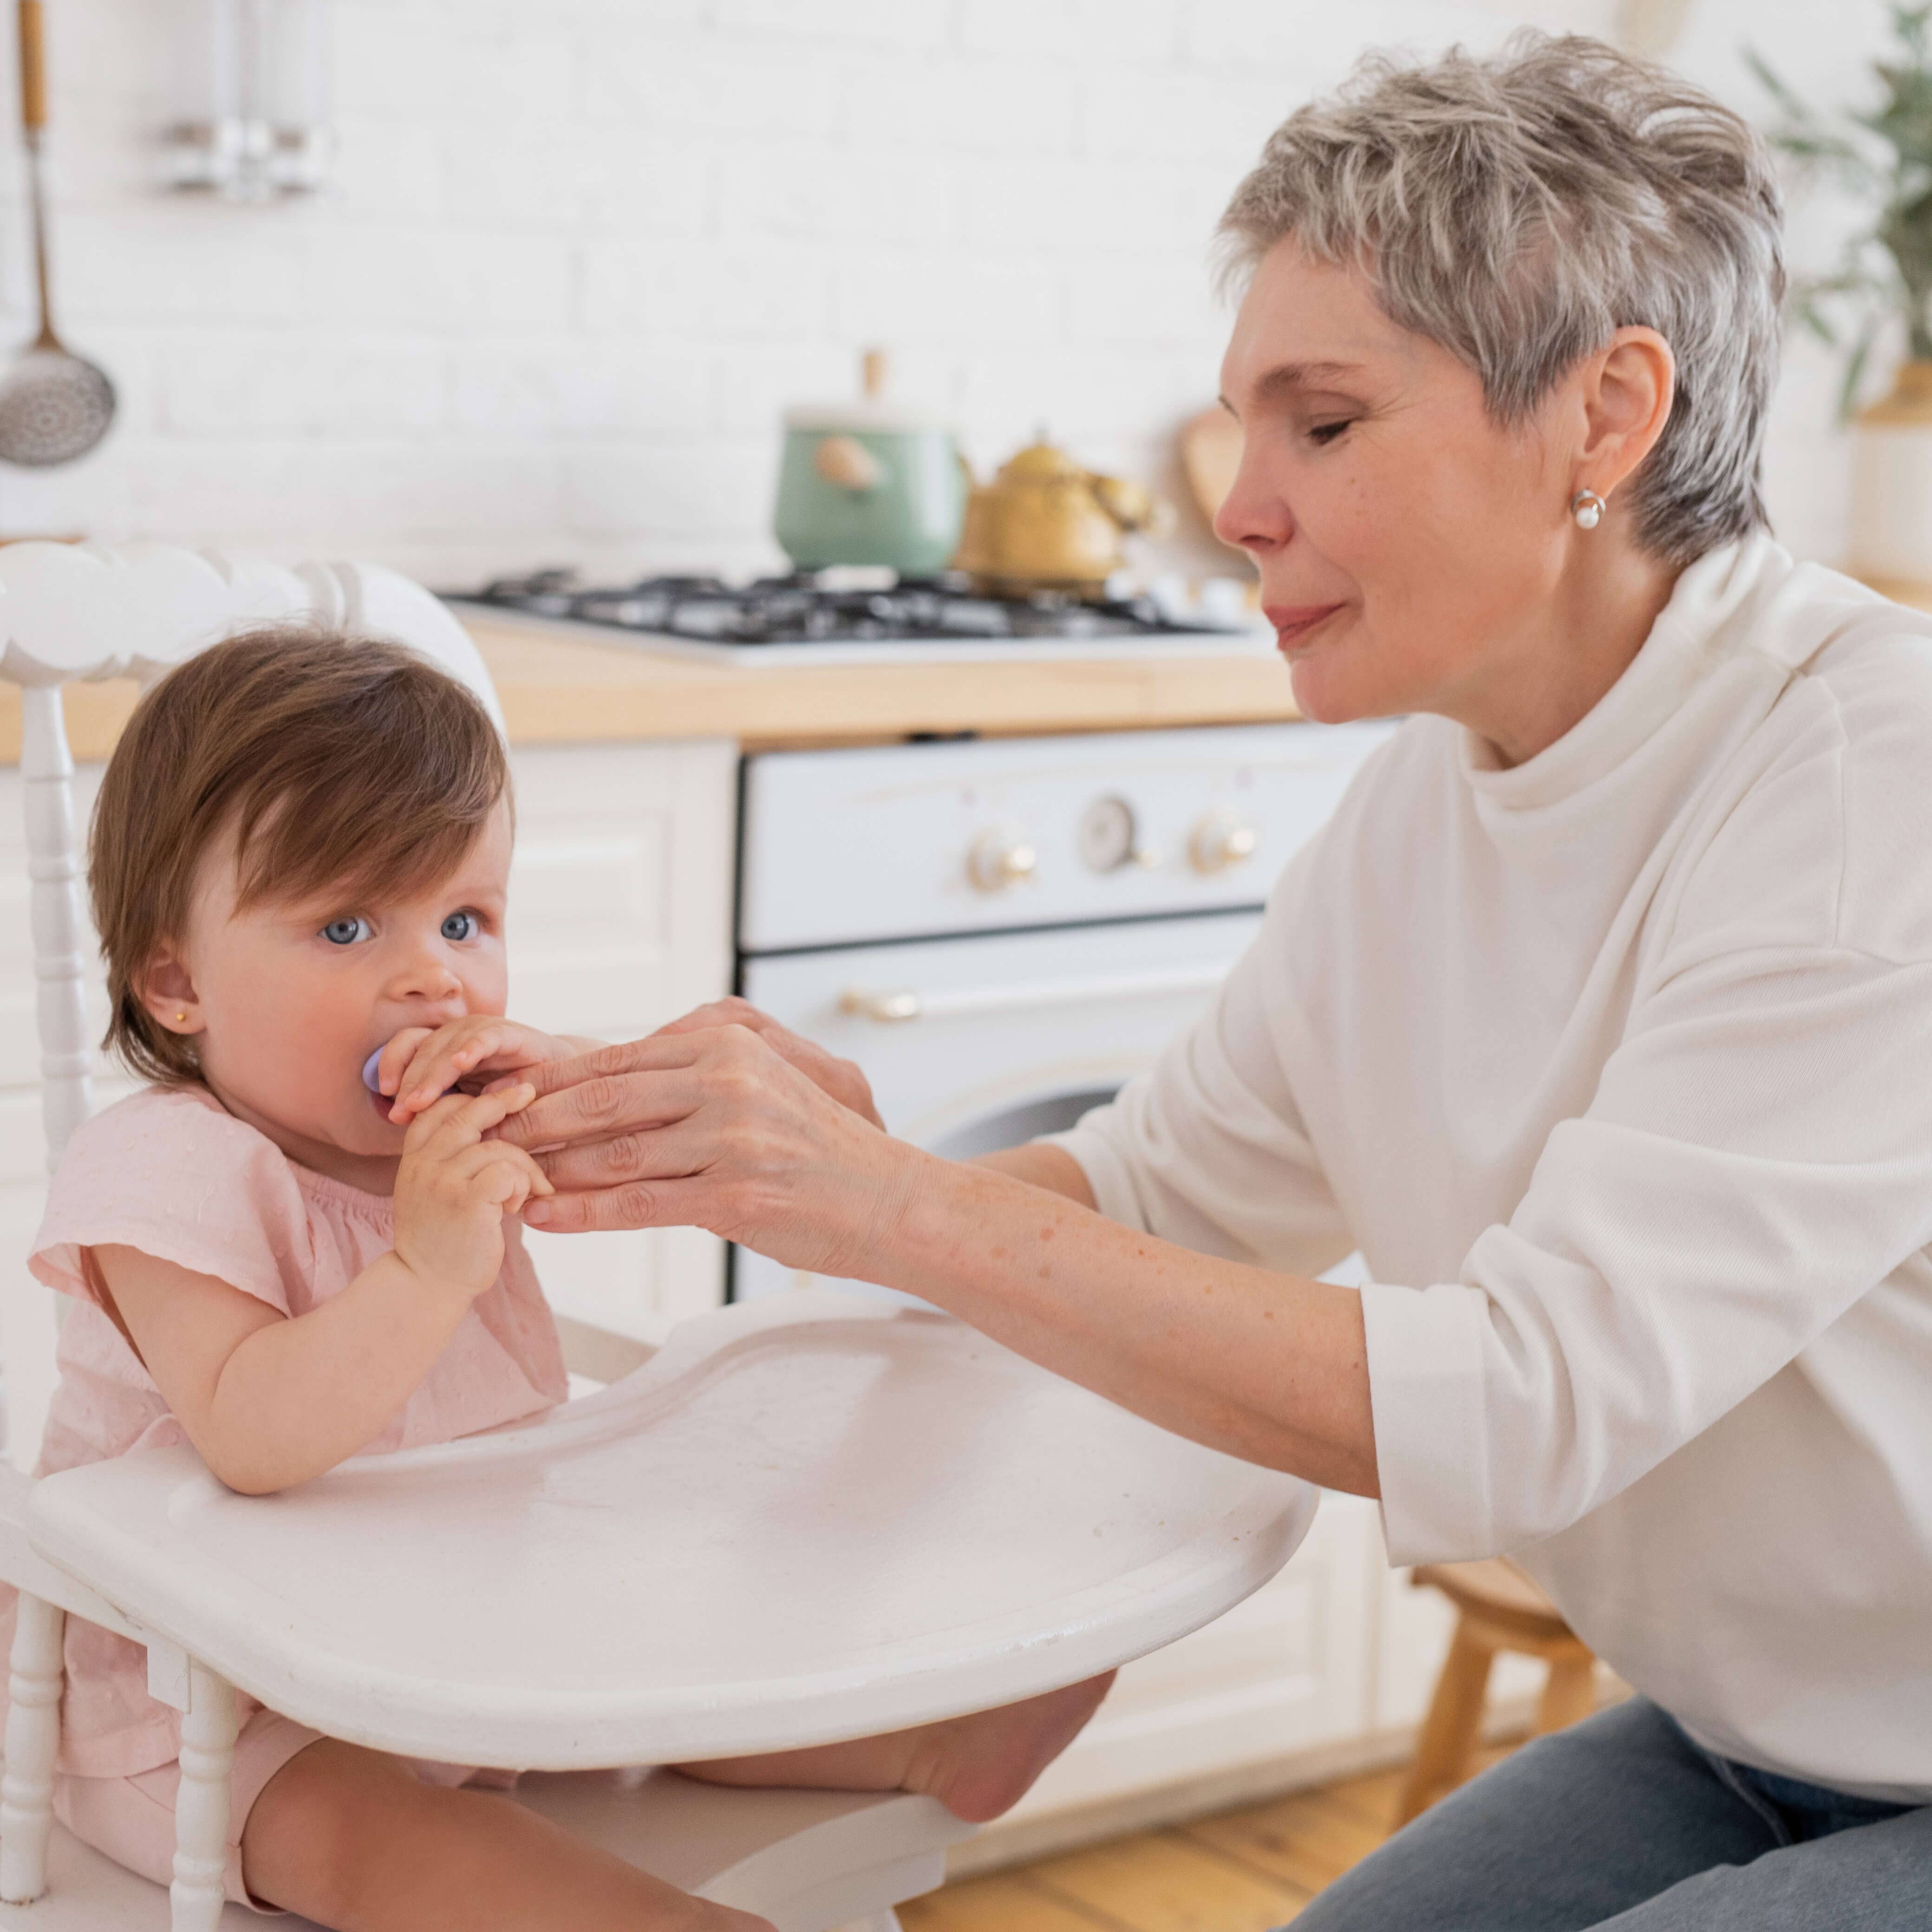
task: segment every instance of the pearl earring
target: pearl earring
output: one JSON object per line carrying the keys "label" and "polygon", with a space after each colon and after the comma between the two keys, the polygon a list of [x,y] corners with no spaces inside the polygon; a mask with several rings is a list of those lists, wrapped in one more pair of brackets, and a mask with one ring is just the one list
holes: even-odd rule
{"label": "pearl earring", "polygon": [[1607,506],[1604,499],[1592,490],[1585,488],[1579,490],[1573,498],[1570,507],[1574,521],[1580,529],[1588,530],[1597,527]]}

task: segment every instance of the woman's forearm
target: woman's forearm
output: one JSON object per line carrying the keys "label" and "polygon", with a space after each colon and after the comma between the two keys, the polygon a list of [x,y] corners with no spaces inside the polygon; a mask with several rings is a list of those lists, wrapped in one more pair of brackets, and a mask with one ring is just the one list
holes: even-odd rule
{"label": "woman's forearm", "polygon": [[1001,1173],[1059,1195],[1085,1208],[1093,1209],[1096,1204],[1083,1168],[1061,1148],[1042,1142],[1028,1143],[978,1156],[971,1164]]}
{"label": "woman's forearm", "polygon": [[1202,1256],[1107,1220],[1093,1211],[1084,1171],[1060,1148],[1036,1144],[959,1164],[916,1155],[891,1224],[874,1237],[873,1278],[932,1300],[1020,1352],[1178,1434],[1336,1489],[1373,1496],[1378,1489],[1360,1298],[1353,1289]]}

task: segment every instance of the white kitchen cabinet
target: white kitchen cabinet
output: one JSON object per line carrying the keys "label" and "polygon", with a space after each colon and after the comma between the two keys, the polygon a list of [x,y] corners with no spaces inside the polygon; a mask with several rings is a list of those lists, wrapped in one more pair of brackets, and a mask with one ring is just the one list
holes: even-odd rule
{"label": "white kitchen cabinet", "polygon": [[[519,748],[512,752],[519,820],[511,910],[512,1012],[546,1028],[617,1039],[636,1036],[730,988],[736,789],[736,748],[727,740]],[[10,1408],[8,1453],[23,1466],[34,1460],[51,1387],[54,1298],[28,1274],[24,1260],[40,1216],[44,1184],[20,772],[0,767],[0,1347]],[[675,1229],[583,1237],[530,1237],[538,1269],[560,1311],[596,1326],[651,1340],[678,1316],[717,1304],[723,1297],[723,1245],[701,1230]],[[76,815],[84,824],[101,776],[98,764],[76,772]],[[89,980],[89,1022],[97,1039],[106,1023],[105,990],[98,969]],[[128,1084],[98,1061],[97,1107],[129,1090]]]}

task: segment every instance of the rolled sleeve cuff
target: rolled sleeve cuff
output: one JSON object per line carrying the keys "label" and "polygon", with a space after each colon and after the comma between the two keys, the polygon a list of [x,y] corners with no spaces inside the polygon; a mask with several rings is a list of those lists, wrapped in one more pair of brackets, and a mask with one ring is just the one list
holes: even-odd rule
{"label": "rolled sleeve cuff", "polygon": [[1070,1156],[1082,1168],[1094,1198],[1096,1210],[1109,1220],[1145,1232],[1147,1226],[1127,1165],[1104,1135],[1089,1127],[1078,1126],[1060,1133],[1042,1137],[1038,1144],[1056,1146]]}
{"label": "rolled sleeve cuff", "polygon": [[1482,1329],[1486,1317],[1485,1298],[1478,1290],[1453,1283],[1414,1288],[1371,1282],[1360,1290],[1383,1525],[1390,1561],[1396,1564],[1462,1560],[1492,1554],[1491,1529],[1494,1518],[1483,1420]]}

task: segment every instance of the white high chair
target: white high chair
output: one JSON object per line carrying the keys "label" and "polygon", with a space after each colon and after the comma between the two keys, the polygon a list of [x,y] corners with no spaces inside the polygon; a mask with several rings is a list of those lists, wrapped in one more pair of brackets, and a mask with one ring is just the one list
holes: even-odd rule
{"label": "white high chair", "polygon": [[[236,1687],[328,1735],[406,1755],[529,1769],[516,1798],[688,1891],[770,1917],[783,1932],[896,1927],[892,1906],[940,1882],[946,1845],[970,1832],[934,1800],[908,1795],[724,1789],[632,1767],[819,1744],[980,1709],[1073,1682],[1169,1642],[1249,1594],[1287,1561],[1314,1514],[1312,1490],[1172,1437],[942,1318],[816,1292],[718,1311],[686,1323],[632,1375],[526,1428],[350,1462],[295,1492],[253,1499],[225,1491],[186,1448],[141,1454],[34,1482],[0,1465],[0,1576],[22,1590],[0,1796],[0,1925],[48,1932],[239,1932],[253,1918],[222,1898]],[[89,1109],[80,871],[60,687],[70,680],[149,677],[244,623],[301,614],[404,641],[450,670],[501,716],[475,646],[442,604],[395,573],[363,566],[271,567],[156,545],[114,549],[26,543],[0,550],[0,674],[23,686],[23,754],[49,1166]],[[66,1614],[88,1618],[146,1646],[152,1691],[184,1713],[172,1900],[70,1839],[51,1819]]]}

